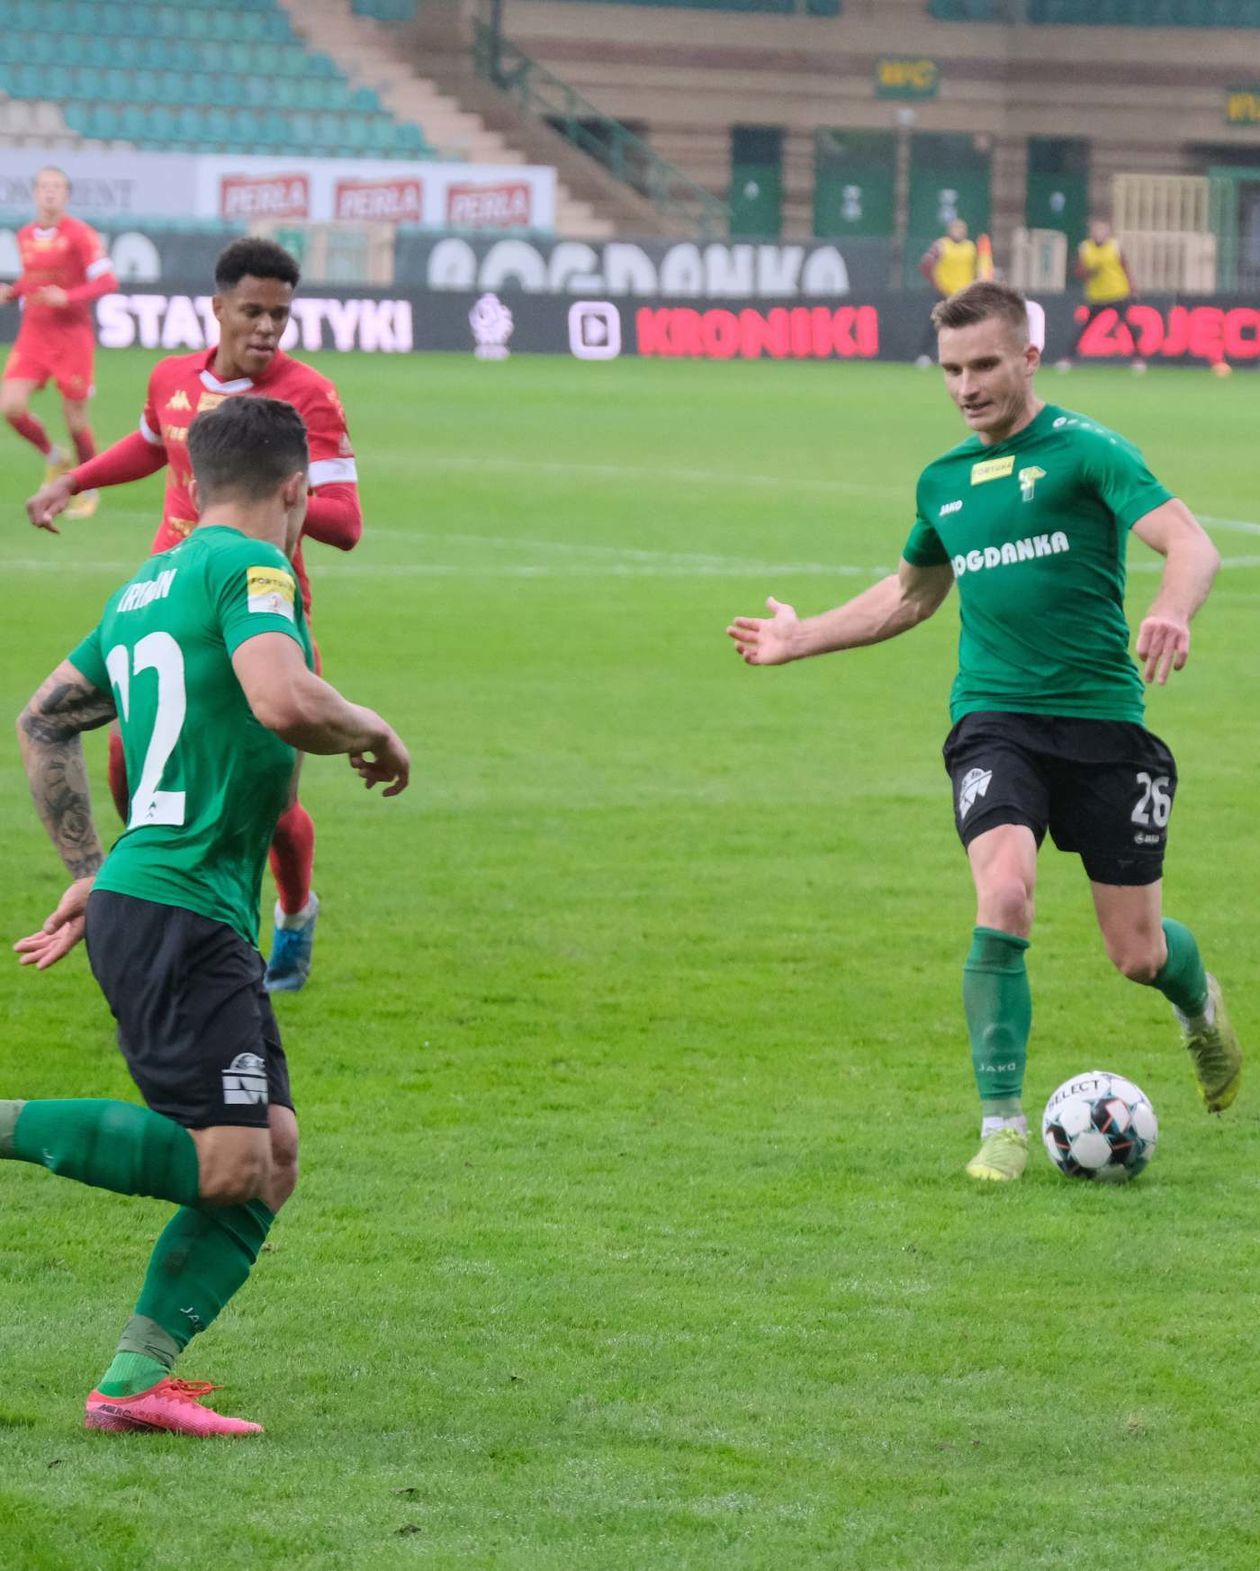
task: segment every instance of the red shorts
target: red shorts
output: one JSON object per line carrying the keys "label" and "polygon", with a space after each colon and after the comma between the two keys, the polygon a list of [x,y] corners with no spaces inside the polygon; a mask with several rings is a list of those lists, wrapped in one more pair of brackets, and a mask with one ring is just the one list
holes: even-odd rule
{"label": "red shorts", "polygon": [[54,338],[41,334],[24,333],[21,329],[5,364],[3,379],[29,381],[40,389],[52,380],[65,399],[83,401],[93,394],[94,335],[90,326],[85,331],[63,331]]}

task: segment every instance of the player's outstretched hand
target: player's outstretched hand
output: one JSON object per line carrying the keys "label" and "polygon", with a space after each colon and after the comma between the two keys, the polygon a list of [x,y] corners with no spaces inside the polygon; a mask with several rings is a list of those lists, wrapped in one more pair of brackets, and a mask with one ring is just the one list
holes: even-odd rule
{"label": "player's outstretched hand", "polygon": [[411,765],[408,751],[393,730],[387,730],[386,736],[378,747],[349,755],[351,765],[363,780],[369,790],[378,784],[389,782],[381,795],[388,797],[396,796],[406,789],[409,783]]}
{"label": "player's outstretched hand", "polygon": [[1190,626],[1185,620],[1171,616],[1154,614],[1144,619],[1140,626],[1136,647],[1138,657],[1144,664],[1144,681],[1165,685],[1171,670],[1181,670],[1187,661],[1190,645]]}
{"label": "player's outstretched hand", "polygon": [[67,507],[74,494],[69,475],[62,475],[43,486],[25,503],[30,524],[53,533],[61,533],[52,520]]}
{"label": "player's outstretched hand", "polygon": [[0,304],[8,303],[15,298],[13,284],[8,283],[0,283]]}
{"label": "player's outstretched hand", "polygon": [[39,931],[16,942],[13,947],[22,965],[33,965],[41,971],[50,967],[72,950],[83,937],[86,905],[94,880],[94,875],[74,881],[66,890],[53,913],[48,917]]}
{"label": "player's outstretched hand", "polygon": [[769,597],[766,603],[772,614],[769,618],[737,617],[726,631],[735,644],[736,651],[747,664],[761,666],[783,664],[797,657],[796,637],[800,624],[796,611],[792,606]]}

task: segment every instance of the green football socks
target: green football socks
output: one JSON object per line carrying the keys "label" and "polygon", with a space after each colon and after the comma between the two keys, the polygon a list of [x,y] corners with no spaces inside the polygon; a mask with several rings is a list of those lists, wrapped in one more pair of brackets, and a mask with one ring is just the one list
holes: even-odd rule
{"label": "green football socks", "polygon": [[183,1205],[197,1204],[200,1169],[195,1144],[187,1131],[172,1120],[129,1102],[100,1099],[0,1102],[0,1157],[41,1165],[57,1175],[122,1194],[150,1196]]}
{"label": "green football socks", "polygon": [[206,1328],[245,1281],[262,1248],[275,1215],[261,1200],[240,1205],[205,1210],[185,1207],[175,1214],[157,1241],[135,1312],[163,1329],[182,1350],[194,1335]]}
{"label": "green football socks", "polygon": [[963,999],[971,1045],[974,1072],[985,1118],[1009,1119],[1021,1116],[1021,1098],[1031,1020],[1031,996],[1025,965],[1026,939],[996,929],[976,926],[964,969]]}
{"label": "green football socks", "polygon": [[164,1379],[191,1338],[210,1324],[248,1277],[274,1220],[274,1213],[259,1200],[242,1205],[212,1209],[180,1208],[157,1240],[135,1312],[125,1328],[114,1359],[97,1389],[104,1395],[119,1397],[136,1395]]}
{"label": "green football socks", "polygon": [[207,1209],[199,1207],[199,1166],[196,1146],[188,1131],[170,1119],[131,1103],[100,1099],[0,1101],[0,1157],[28,1162],[90,1186],[171,1201],[179,1206],[154,1247],[144,1285],[115,1357],[98,1389],[106,1396],[135,1396],[163,1379],[191,1338],[210,1324],[248,1277],[274,1220],[274,1213],[261,1201]]}
{"label": "green football socks", "polygon": [[1151,983],[1186,1017],[1193,1020],[1202,1016],[1207,1006],[1208,994],[1207,976],[1195,938],[1187,927],[1172,919],[1165,918],[1162,923],[1168,949],[1166,961]]}

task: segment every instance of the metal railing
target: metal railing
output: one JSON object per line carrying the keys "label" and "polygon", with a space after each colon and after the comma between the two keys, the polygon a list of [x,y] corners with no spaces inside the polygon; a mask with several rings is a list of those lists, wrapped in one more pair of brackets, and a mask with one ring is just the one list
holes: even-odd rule
{"label": "metal railing", "polygon": [[655,152],[648,142],[605,113],[482,20],[474,23],[474,63],[477,74],[514,98],[529,114],[544,120],[581,151],[597,160],[620,180],[645,197],[662,216],[692,230],[698,238],[707,239],[729,235],[730,206]]}

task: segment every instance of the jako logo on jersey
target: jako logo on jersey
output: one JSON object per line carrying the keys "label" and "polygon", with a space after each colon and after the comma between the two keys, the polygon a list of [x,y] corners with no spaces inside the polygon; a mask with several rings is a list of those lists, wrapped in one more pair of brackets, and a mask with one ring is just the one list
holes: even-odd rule
{"label": "jako logo on jersey", "polygon": [[958,812],[960,821],[964,820],[977,798],[985,796],[992,778],[992,771],[973,767],[964,777],[959,792]]}
{"label": "jako logo on jersey", "polygon": [[963,505],[961,500],[956,500],[943,504],[940,509],[938,516],[943,517],[951,515],[960,511]]}
{"label": "jako logo on jersey", "polygon": [[155,580],[131,584],[121,597],[117,609],[120,613],[144,607],[159,599],[165,599],[169,594],[178,569],[166,569],[161,572]]}
{"label": "jako logo on jersey", "polygon": [[1065,532],[1057,531],[1051,535],[1045,534],[1004,543],[1001,547],[991,546],[955,556],[951,563],[956,578],[961,578],[964,574],[1070,551],[1070,544]]}
{"label": "jako logo on jersey", "polygon": [[1015,455],[1007,456],[974,463],[971,472],[971,485],[974,486],[1011,475],[1014,471]]}
{"label": "jako logo on jersey", "polygon": [[237,1055],[222,1075],[224,1104],[231,1105],[265,1104],[269,1101],[265,1060],[260,1056],[250,1052],[244,1052]]}
{"label": "jako logo on jersey", "polygon": [[183,389],[178,389],[167,402],[165,407],[170,410],[190,411],[191,407],[187,394]]}
{"label": "jako logo on jersey", "polygon": [[1036,482],[1040,479],[1045,477],[1046,472],[1039,467],[1033,466],[1019,470],[1018,477],[1022,501],[1031,502],[1034,498]]}

